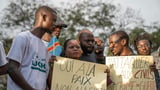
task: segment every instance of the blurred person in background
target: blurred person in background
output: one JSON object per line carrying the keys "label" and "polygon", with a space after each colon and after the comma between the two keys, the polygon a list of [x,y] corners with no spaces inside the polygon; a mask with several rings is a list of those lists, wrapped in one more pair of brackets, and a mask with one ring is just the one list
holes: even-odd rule
{"label": "blurred person in background", "polygon": [[95,51],[97,63],[104,64],[105,64],[105,60],[104,51],[104,43],[100,38],[96,37],[94,38],[95,42]]}
{"label": "blurred person in background", "polygon": [[48,48],[48,51],[51,55],[60,56],[60,55],[62,52],[62,48],[58,39],[59,39],[59,38],[61,31],[62,30],[68,26],[59,18],[61,17],[57,17],[57,20],[54,26],[53,26],[51,34],[47,33],[44,34],[42,38],[43,41]]}

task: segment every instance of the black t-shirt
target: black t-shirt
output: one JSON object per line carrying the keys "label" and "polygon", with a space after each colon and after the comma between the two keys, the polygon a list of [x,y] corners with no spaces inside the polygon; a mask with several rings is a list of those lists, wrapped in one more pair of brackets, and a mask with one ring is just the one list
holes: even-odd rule
{"label": "black t-shirt", "polygon": [[81,55],[80,60],[85,61],[97,63],[96,56],[94,52],[90,53],[92,54],[89,54],[85,55],[87,54],[82,54],[82,57]]}

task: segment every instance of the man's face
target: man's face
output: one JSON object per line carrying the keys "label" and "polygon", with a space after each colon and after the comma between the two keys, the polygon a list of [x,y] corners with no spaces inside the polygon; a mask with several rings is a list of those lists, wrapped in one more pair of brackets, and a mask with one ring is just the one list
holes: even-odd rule
{"label": "man's face", "polygon": [[97,53],[103,53],[104,49],[104,43],[102,42],[103,41],[98,38],[95,38],[95,53],[99,54]]}
{"label": "man's face", "polygon": [[54,31],[52,33],[53,36],[56,36],[56,38],[60,38],[59,37],[61,31],[61,28],[59,27],[54,28]]}
{"label": "man's face", "polygon": [[94,49],[94,38],[93,34],[89,33],[83,33],[80,38],[80,45],[83,51],[83,52],[88,53],[92,53]]}
{"label": "man's face", "polygon": [[109,48],[114,56],[119,56],[120,55],[122,51],[124,46],[121,44],[122,39],[117,35],[111,35],[109,38]]}
{"label": "man's face", "polygon": [[48,14],[48,16],[46,16],[46,18],[43,23],[44,23],[44,27],[48,29],[48,30],[52,32],[54,24],[56,23],[57,16],[56,13],[53,12],[52,14]]}
{"label": "man's face", "polygon": [[151,47],[150,44],[148,40],[141,40],[137,42],[137,51],[139,55],[150,55],[150,53],[151,49],[150,51]]}

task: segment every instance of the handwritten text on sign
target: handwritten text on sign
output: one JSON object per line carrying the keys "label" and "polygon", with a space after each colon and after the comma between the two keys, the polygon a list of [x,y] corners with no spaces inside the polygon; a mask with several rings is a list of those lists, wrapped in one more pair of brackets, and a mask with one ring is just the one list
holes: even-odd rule
{"label": "handwritten text on sign", "polygon": [[54,65],[52,84],[52,85],[51,89],[54,90],[106,90],[106,73],[104,73],[106,67],[107,66],[98,64],[86,62],[78,60],[71,59],[67,58],[57,57],[58,60]]}
{"label": "handwritten text on sign", "polygon": [[150,65],[153,63],[153,57],[151,56],[116,56],[114,57],[106,57],[106,65],[110,68],[111,74],[110,72],[111,79],[112,79],[114,83],[110,86],[108,86],[108,89],[111,90],[156,90],[156,86],[154,77],[154,73],[150,71],[149,66]]}

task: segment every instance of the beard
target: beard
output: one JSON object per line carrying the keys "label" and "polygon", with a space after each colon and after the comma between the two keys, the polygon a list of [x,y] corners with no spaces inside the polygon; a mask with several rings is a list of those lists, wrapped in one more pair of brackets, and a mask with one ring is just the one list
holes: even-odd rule
{"label": "beard", "polygon": [[94,51],[94,47],[84,47],[82,44],[81,47],[84,53],[86,53],[90,54]]}

